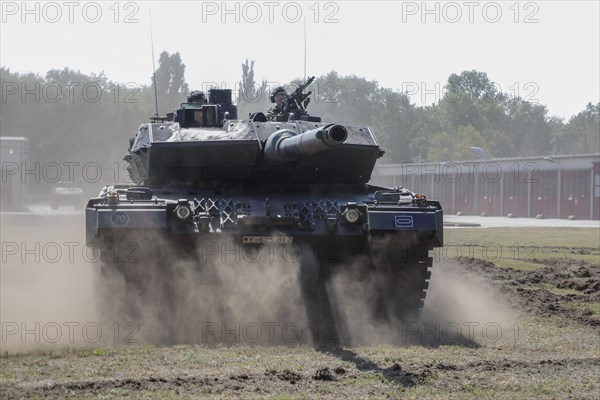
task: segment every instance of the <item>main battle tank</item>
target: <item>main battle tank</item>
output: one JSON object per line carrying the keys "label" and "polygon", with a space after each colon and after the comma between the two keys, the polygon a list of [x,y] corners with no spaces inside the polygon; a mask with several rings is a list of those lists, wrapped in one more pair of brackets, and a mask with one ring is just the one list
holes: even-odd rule
{"label": "main battle tank", "polygon": [[[345,267],[352,260],[362,260],[363,274],[378,285],[374,314],[383,320],[412,321],[417,317],[427,291],[432,261],[427,252],[443,244],[443,211],[439,203],[400,187],[390,188],[368,185],[376,161],[384,154],[371,128],[340,123],[325,123],[305,111],[306,97],[301,90],[289,97],[295,104],[282,115],[270,118],[261,113],[252,114],[248,120],[238,120],[236,107],[231,100],[231,90],[210,90],[208,104],[184,103],[174,114],[142,124],[130,144],[126,159],[133,184],[105,186],[98,197],[89,200],[86,210],[87,241],[102,247],[105,273],[117,271],[125,277],[127,291],[148,292],[141,282],[150,279],[142,263],[161,257],[166,266],[170,257],[193,256],[199,247],[226,237],[241,246],[295,246],[301,250],[301,283],[309,323],[314,327],[327,325],[327,340],[339,342],[345,337],[342,326],[335,321],[335,305],[327,290],[327,282],[333,271]],[[160,296],[173,308],[174,289],[168,285],[169,276],[163,276]],[[137,257],[142,259],[141,267],[131,261]]]}

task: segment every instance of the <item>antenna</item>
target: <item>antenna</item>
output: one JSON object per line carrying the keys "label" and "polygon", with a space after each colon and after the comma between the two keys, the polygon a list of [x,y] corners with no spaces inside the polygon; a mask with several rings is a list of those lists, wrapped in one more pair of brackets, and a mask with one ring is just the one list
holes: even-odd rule
{"label": "antenna", "polygon": [[306,51],[307,47],[306,32],[306,19],[305,15],[303,19],[304,25],[304,76],[303,80],[306,81]]}
{"label": "antenna", "polygon": [[154,88],[155,96],[155,108],[156,112],[155,116],[158,117],[159,115],[158,106],[157,85],[156,75],[155,62],[154,51],[153,40],[152,23],[151,14],[151,10],[149,10],[150,22],[151,44],[152,57],[153,71]]}

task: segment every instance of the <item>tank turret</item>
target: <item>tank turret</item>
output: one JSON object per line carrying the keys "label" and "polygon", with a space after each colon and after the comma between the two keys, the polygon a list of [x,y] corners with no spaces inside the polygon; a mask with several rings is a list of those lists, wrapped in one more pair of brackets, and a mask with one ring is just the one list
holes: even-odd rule
{"label": "tank turret", "polygon": [[259,184],[264,181],[294,183],[367,183],[377,160],[383,153],[373,133],[369,127],[326,123],[304,119],[289,118],[285,121],[268,121],[261,112],[248,120],[226,119],[230,115],[222,112],[221,104],[205,104],[183,103],[174,120],[156,121],[141,125],[136,136],[131,142],[129,152],[126,156],[132,181],[137,184],[156,187],[181,185],[190,186],[205,185],[209,182],[233,182]]}

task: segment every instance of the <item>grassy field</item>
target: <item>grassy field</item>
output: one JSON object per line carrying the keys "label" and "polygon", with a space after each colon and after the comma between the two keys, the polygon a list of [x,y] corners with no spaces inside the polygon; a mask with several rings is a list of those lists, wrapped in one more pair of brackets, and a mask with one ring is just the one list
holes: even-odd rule
{"label": "grassy field", "polygon": [[520,269],[529,269],[542,268],[545,264],[539,260],[558,259],[580,260],[600,265],[600,230],[596,229],[556,228],[506,228],[466,229],[445,229],[445,247],[442,253],[447,259],[452,260],[459,256],[476,258],[492,262],[501,267]]}
{"label": "grassy field", "polygon": [[600,231],[591,229],[502,228],[486,229],[469,228],[445,230],[446,249],[436,253],[432,283],[424,314],[435,329],[413,330],[411,325],[401,334],[413,339],[402,345],[377,345],[342,348],[301,345],[274,346],[226,345],[209,346],[201,345],[153,346],[143,344],[102,346],[94,345],[31,350],[25,353],[2,352],[0,378],[0,398],[38,397],[65,398],[318,398],[426,398],[431,399],[462,398],[600,398],[600,353],[598,332],[600,265],[599,243]]}

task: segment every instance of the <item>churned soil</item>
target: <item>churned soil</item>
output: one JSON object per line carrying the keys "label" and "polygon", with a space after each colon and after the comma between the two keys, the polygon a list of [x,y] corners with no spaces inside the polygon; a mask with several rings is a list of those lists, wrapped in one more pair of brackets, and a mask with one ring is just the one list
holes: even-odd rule
{"label": "churned soil", "polygon": [[530,262],[545,266],[534,270],[520,270],[509,268],[501,268],[486,260],[463,258],[459,260],[464,268],[472,273],[480,274],[493,281],[494,285],[503,296],[503,300],[516,308],[527,311],[538,316],[561,316],[588,325],[596,327],[600,325],[600,315],[586,306],[600,303],[600,266],[583,260],[555,259],[531,259]]}

